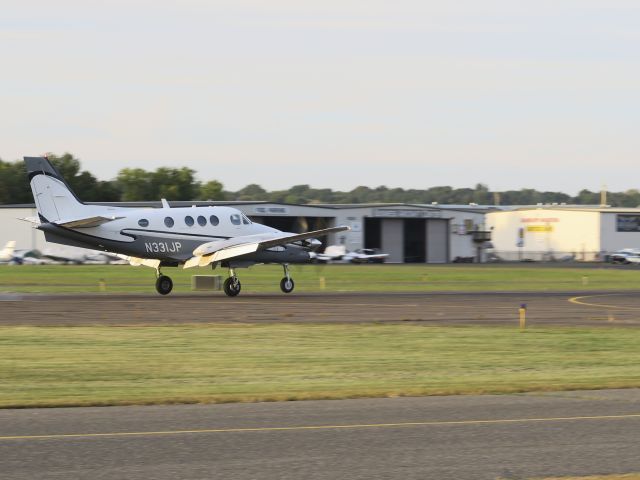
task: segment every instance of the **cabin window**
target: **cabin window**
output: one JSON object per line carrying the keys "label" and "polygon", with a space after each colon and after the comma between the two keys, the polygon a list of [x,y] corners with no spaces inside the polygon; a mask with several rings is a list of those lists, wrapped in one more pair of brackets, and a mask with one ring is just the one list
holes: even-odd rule
{"label": "cabin window", "polygon": [[194,221],[193,217],[189,216],[186,216],[184,222],[185,220],[185,224],[190,227],[194,225]]}
{"label": "cabin window", "polygon": [[165,217],[164,222],[164,224],[167,226],[165,227],[172,228],[174,225],[174,221],[172,217]]}
{"label": "cabin window", "polygon": [[209,219],[210,222],[212,226],[216,226],[219,224],[219,220],[217,216],[215,215],[211,215]]}
{"label": "cabin window", "polygon": [[207,223],[207,221],[205,217],[203,216],[198,216],[197,219],[197,221],[199,225],[204,227]]}
{"label": "cabin window", "polygon": [[234,214],[230,216],[231,223],[235,225],[239,225],[241,224],[241,220],[240,215],[236,214]]}
{"label": "cabin window", "polygon": [[146,219],[141,219],[138,221],[138,225],[141,227],[148,227],[149,225],[149,221]]}
{"label": "cabin window", "polygon": [[248,225],[252,223],[246,216],[246,215],[243,214],[242,217],[242,223],[246,225]]}

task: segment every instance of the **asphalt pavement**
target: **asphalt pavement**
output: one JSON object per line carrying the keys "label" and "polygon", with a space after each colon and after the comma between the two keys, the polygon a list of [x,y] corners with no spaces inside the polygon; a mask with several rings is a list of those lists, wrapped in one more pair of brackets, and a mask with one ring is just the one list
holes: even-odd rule
{"label": "asphalt pavement", "polygon": [[0,410],[0,476],[3,480],[68,479],[218,479],[233,480],[256,479],[520,479],[550,476],[640,472],[640,390],[607,390],[534,394],[375,399],[244,404]]}
{"label": "asphalt pavement", "polygon": [[154,294],[66,294],[48,295],[26,294],[5,294],[0,297],[0,325],[54,325],[58,326],[97,325],[150,325],[188,323],[309,323],[416,322],[439,325],[474,324],[517,324],[519,307],[524,303],[527,307],[527,323],[532,326],[564,325],[573,326],[640,326],[640,296],[631,291],[577,291],[573,292],[499,292],[341,293],[245,294],[231,299],[221,294],[181,294],[164,297]]}

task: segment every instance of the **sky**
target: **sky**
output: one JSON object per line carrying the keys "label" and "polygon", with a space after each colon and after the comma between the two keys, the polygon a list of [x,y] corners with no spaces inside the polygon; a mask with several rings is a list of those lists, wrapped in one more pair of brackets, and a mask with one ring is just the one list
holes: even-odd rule
{"label": "sky", "polygon": [[527,188],[575,193],[582,188],[597,190],[605,183],[612,192],[640,187],[637,173],[640,142],[640,3],[635,0],[449,0],[322,0],[180,0],[81,0],[3,0],[0,18],[0,158],[9,161],[46,152],[72,152],[98,179],[113,179],[121,168],[191,167],[202,181],[217,179],[232,191],[254,182],[270,190],[301,184],[347,191],[359,185],[417,188],[445,185],[463,187],[485,182],[494,191]]}

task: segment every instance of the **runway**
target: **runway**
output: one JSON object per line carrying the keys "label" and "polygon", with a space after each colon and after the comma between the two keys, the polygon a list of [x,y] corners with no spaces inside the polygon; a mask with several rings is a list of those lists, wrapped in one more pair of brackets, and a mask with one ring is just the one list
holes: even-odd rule
{"label": "runway", "polygon": [[437,325],[488,324],[514,324],[518,318],[518,310],[521,304],[526,304],[528,326],[564,325],[597,326],[640,326],[640,295],[630,291],[576,292],[476,292],[386,293],[244,294],[235,298],[228,298],[221,294],[187,294],[166,296],[137,294],[96,294],[50,295],[6,294],[0,295],[0,325],[150,325],[184,323],[206,323],[341,322],[420,322]]}
{"label": "runway", "polygon": [[607,390],[538,394],[376,399],[248,404],[12,410],[0,410],[0,469],[3,479],[173,479],[347,479],[491,479],[640,472],[640,390]]}

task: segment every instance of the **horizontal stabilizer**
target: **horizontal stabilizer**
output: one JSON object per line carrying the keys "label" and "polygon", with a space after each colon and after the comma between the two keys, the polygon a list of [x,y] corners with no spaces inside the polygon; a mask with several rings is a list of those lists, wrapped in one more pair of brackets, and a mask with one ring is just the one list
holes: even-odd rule
{"label": "horizontal stabilizer", "polygon": [[41,223],[39,217],[33,216],[29,217],[22,217],[17,219],[19,220],[31,223],[34,225],[38,225]]}
{"label": "horizontal stabilizer", "polygon": [[16,243],[16,241],[8,241],[6,245],[2,251],[0,251],[0,260],[6,261],[7,260],[11,259],[11,258],[14,254]]}
{"label": "horizontal stabilizer", "polygon": [[87,228],[96,227],[105,223],[120,219],[125,217],[116,217],[94,216],[80,219],[65,221],[61,221],[55,222],[57,225],[68,228]]}

